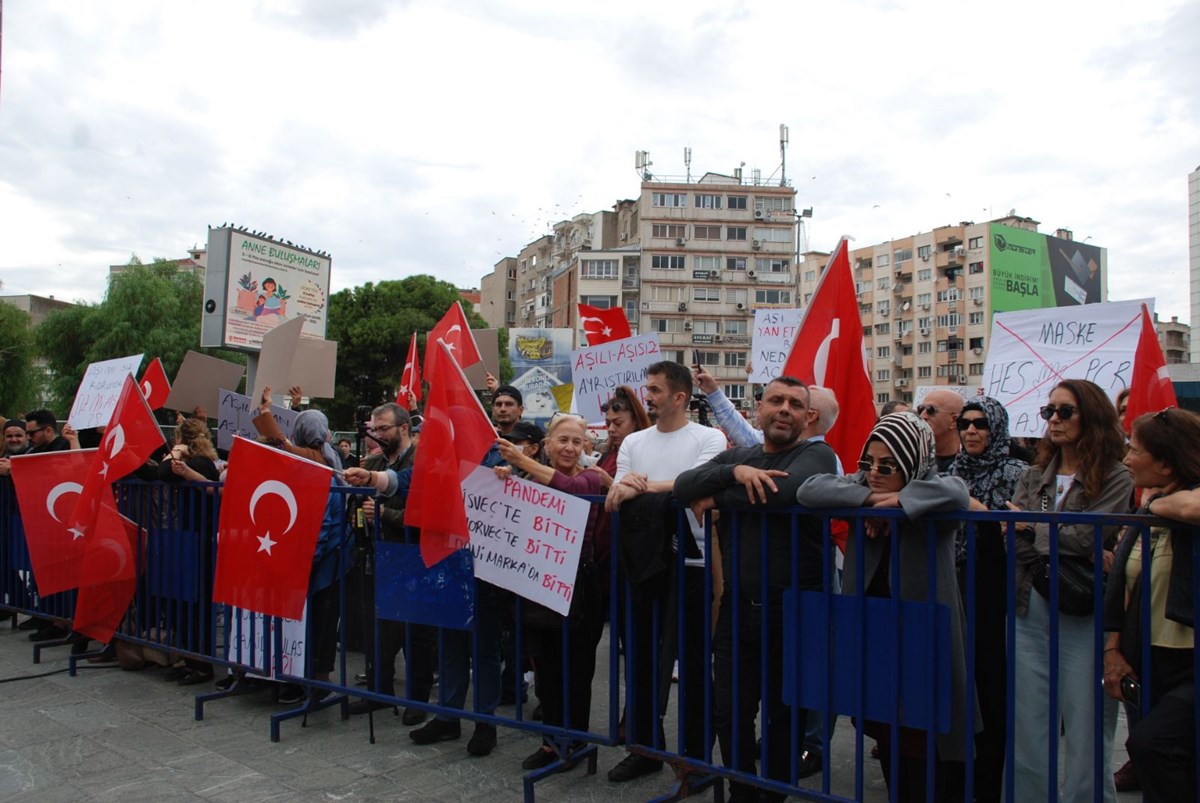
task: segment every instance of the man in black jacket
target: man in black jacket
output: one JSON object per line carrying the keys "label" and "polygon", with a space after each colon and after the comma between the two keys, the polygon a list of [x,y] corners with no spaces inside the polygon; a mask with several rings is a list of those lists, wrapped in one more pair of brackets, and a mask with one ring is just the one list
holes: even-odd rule
{"label": "man in black jacket", "polygon": [[[761,669],[766,662],[765,744],[768,748],[761,774],[776,780],[790,782],[792,746],[790,710],[782,701],[782,643],[777,637],[765,644],[761,640],[763,616],[770,634],[781,633],[783,591],[792,585],[792,534],[790,517],[779,515],[767,517],[767,555],[762,555],[761,513],[727,512],[717,520],[725,582],[714,640],[714,726],[726,766],[752,774],[756,773],[755,717],[759,707]],[[756,418],[765,438],[761,446],[734,448],[677,477],[674,492],[680,502],[691,505],[698,516],[708,509],[750,505],[756,508],[794,505],[798,487],[810,476],[837,471],[834,453],[827,443],[804,440],[803,434],[815,416],[807,387],[797,378],[783,376],[767,384]],[[797,544],[799,575],[795,580],[799,588],[821,590],[823,575],[820,521],[804,515],[798,521]],[[783,794],[763,793],[747,784],[731,783],[730,802],[785,799]],[[739,686],[733,689],[733,634],[739,638]],[[737,517],[739,528],[735,566],[732,522]],[[796,712],[802,734],[807,714],[802,710]],[[767,561],[767,584],[762,586],[763,559]],[[738,601],[738,622],[733,621],[735,596]],[[732,761],[735,741],[739,755],[736,767]],[[738,717],[734,722],[735,698]]]}
{"label": "man in black jacket", "polygon": [[57,420],[53,413],[46,409],[40,409],[29,413],[25,416],[26,424],[26,431],[29,439],[30,447],[27,453],[32,454],[66,450],[70,448],[70,443],[57,432]]}

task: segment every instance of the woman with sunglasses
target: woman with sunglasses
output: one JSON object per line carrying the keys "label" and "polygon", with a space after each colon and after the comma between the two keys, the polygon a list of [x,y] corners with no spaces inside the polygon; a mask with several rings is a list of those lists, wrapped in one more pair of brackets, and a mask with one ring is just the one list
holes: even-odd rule
{"label": "woman with sunglasses", "polygon": [[[858,507],[903,508],[908,520],[869,519],[864,522],[865,536],[861,539],[852,532],[847,544],[842,593],[889,598],[896,584],[901,600],[927,600],[931,569],[928,558],[930,534],[936,538],[934,576],[937,600],[950,609],[950,641],[952,721],[948,732],[935,734],[934,789],[926,787],[926,732],[902,727],[898,744],[893,744],[891,725],[869,721],[861,724],[865,733],[878,741],[880,766],[890,792],[896,786],[897,801],[925,801],[929,791],[936,802],[949,797],[947,762],[963,762],[968,741],[965,730],[966,672],[964,641],[965,620],[960,602],[954,556],[954,536],[958,526],[954,521],[940,521],[932,526],[920,518],[930,512],[966,510],[970,500],[963,480],[937,473],[933,433],[928,424],[910,412],[886,414],[877,421],[866,442],[856,474],[843,477],[828,475],[810,477],[797,491],[797,503],[810,507]],[[891,777],[891,750],[899,750],[899,777]],[[899,577],[892,577],[891,549],[898,549]],[[858,592],[858,577],[861,563],[864,591]]]}
{"label": "woman with sunglasses", "polygon": [[[584,535],[570,614],[566,621],[547,609],[528,602],[524,603],[524,630],[534,662],[544,721],[545,725],[589,731],[591,690],[602,623],[597,576],[593,563],[596,527],[603,505],[594,503],[590,509]],[[544,444],[550,465],[541,464],[504,439],[496,442],[501,454],[512,469],[524,472],[529,479],[567,493],[582,495],[602,494],[600,473],[593,469],[584,469],[579,462],[586,436],[586,421],[577,415],[557,413],[548,422]],[[533,770],[547,766],[560,757],[548,739],[542,746],[522,762],[522,769]],[[564,663],[564,623],[569,625],[568,661]],[[499,476],[506,476],[509,467],[501,466],[494,469]],[[569,723],[564,716],[565,706],[569,706]]]}
{"label": "woman with sunglasses", "polygon": [[[1130,720],[1130,732],[1126,745],[1146,801],[1196,800],[1195,749],[1194,631],[1192,558],[1194,526],[1152,527],[1146,540],[1141,527],[1130,526],[1123,532],[1105,591],[1104,616],[1107,639],[1104,652],[1104,686],[1107,694],[1140,710],[1143,689],[1150,695],[1148,715]],[[1200,485],[1200,415],[1170,407],[1158,413],[1142,415],[1133,422],[1129,447],[1124,462],[1132,473],[1135,485],[1149,494],[1149,502],[1138,511],[1197,524],[1200,520],[1189,508]],[[1149,634],[1142,632],[1144,595],[1141,580],[1145,565],[1142,549],[1150,544]],[[1141,663],[1146,641],[1150,646],[1150,666]]]}
{"label": "woman with sunglasses", "polygon": [[[1079,615],[1062,612],[1063,591],[1060,583],[1060,612],[1051,612],[1048,597],[1050,524],[1018,525],[1016,536],[1016,608],[1014,664],[1015,688],[1023,691],[1014,699],[1014,783],[1016,800],[1044,799],[1049,783],[1050,734],[1064,733],[1062,787],[1063,801],[1090,801],[1094,799],[1093,768],[1095,720],[1094,692],[1099,681],[1094,643],[1096,625],[1094,611]],[[1113,404],[1101,388],[1088,380],[1068,379],[1055,386],[1040,414],[1047,423],[1034,463],[1021,475],[1010,510],[1106,513],[1128,513],[1134,483],[1123,464],[1124,440]],[[1078,559],[1102,572],[1104,567],[1094,567],[1096,527],[1088,523],[1057,526],[1059,564]],[[1114,699],[1103,704],[1102,792],[1106,801],[1115,800],[1115,788],[1108,768],[1117,711]],[[1058,620],[1057,712],[1047,714],[1049,693],[1050,631],[1052,617]],[[1114,542],[1118,528],[1114,525],[1101,529],[1106,547]]]}
{"label": "woman with sunglasses", "polygon": [[[977,803],[1000,800],[1005,752],[1006,716],[1006,562],[1003,532],[998,521],[976,522],[971,532],[975,548],[975,584],[974,637],[976,654],[975,681],[984,730],[976,736],[976,758],[974,766],[974,798]],[[957,419],[957,429],[962,449],[947,472],[963,479],[970,494],[970,511],[1006,510],[1021,475],[1029,467],[1025,461],[1012,457],[1008,413],[998,400],[984,396],[967,401]],[[965,610],[967,606],[967,545],[968,529],[964,523],[956,537],[956,555],[960,590]]]}

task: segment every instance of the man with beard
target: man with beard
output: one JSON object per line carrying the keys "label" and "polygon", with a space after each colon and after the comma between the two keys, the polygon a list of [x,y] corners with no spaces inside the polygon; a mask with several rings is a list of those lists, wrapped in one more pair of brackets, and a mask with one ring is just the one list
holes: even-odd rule
{"label": "man with beard", "polygon": [[10,420],[4,423],[4,446],[3,457],[0,457],[0,476],[6,477],[10,475],[10,465],[9,458],[23,454],[29,449],[29,443],[24,421]]}
{"label": "man with beard", "polygon": [[[668,493],[673,489],[676,477],[683,471],[703,464],[724,450],[727,442],[721,431],[691,422],[687,414],[693,386],[690,370],[676,362],[664,361],[648,366],[646,380],[646,410],[655,426],[626,435],[618,453],[616,474],[606,500],[606,510],[614,511],[627,501],[646,493]],[[699,551],[686,558],[683,582],[686,615],[680,640],[683,644],[679,694],[686,707],[685,755],[701,759],[705,756],[703,678],[710,665],[704,651],[704,612],[711,605],[705,594],[704,534],[701,525],[690,512],[686,514],[692,533],[678,533],[677,548],[686,550],[692,540]],[[637,663],[633,677],[635,721],[626,725],[630,743],[652,746],[667,746],[661,725],[668,695],[660,690],[661,708],[653,698],[654,678],[660,668],[653,664],[654,641],[653,616],[635,616],[631,638]],[[621,783],[661,769],[663,762],[633,752],[608,772],[609,780]],[[677,651],[675,643],[664,644],[661,658],[668,668]],[[638,539],[641,534],[627,524],[620,537]]]}
{"label": "man with beard", "polygon": [[514,426],[520,421],[524,412],[523,399],[521,392],[510,384],[497,387],[493,394],[492,411],[492,421],[499,435],[504,438],[512,431]]}
{"label": "man with beard", "polygon": [[[380,641],[377,653],[378,665],[367,677],[368,689],[390,696],[395,696],[395,659],[401,649],[406,649],[408,630],[412,631],[412,650],[405,658],[411,669],[412,687],[405,690],[406,698],[424,702],[429,700],[433,681],[436,635],[432,628],[384,619],[379,622]],[[367,471],[401,471],[412,466],[415,454],[410,432],[411,424],[410,413],[395,403],[386,403],[374,409],[367,430],[368,434],[380,447],[380,451],[365,457],[362,468]],[[405,542],[404,511],[406,496],[381,497],[378,503],[382,541]],[[386,704],[368,700],[359,700],[350,705],[350,714],[361,714],[384,708]],[[404,710],[402,721],[405,725],[417,725],[426,719],[426,712],[413,708]],[[363,513],[369,529],[375,522],[376,499],[368,496],[363,503]],[[365,625],[368,641],[373,633],[373,622],[369,618]],[[375,687],[375,678],[379,677],[379,688]]]}
{"label": "man with beard", "polygon": [[29,413],[25,416],[26,430],[30,444],[29,454],[68,450],[70,447],[69,441],[57,433],[57,421],[53,413],[46,409],[40,409]]}
{"label": "man with beard", "polygon": [[[726,766],[751,774],[756,773],[755,719],[761,699],[767,750],[761,774],[788,783],[794,749],[791,739],[791,711],[782,698],[783,645],[778,638],[762,643],[764,616],[769,634],[778,635],[782,630],[783,592],[792,585],[792,523],[788,516],[767,516],[767,554],[762,554],[762,513],[742,512],[720,516],[718,530],[725,571],[725,585],[714,640],[714,726]],[[804,436],[815,417],[808,388],[797,378],[782,376],[767,384],[756,419],[765,439],[761,445],[730,449],[703,465],[682,473],[674,483],[675,496],[701,516],[705,510],[748,504],[763,508],[794,505],[797,489],[808,477],[837,471],[834,452],[825,441],[807,440]],[[799,517],[798,588],[820,591],[823,582],[821,522],[813,516]],[[730,801],[783,800],[785,795],[762,792],[745,784],[731,783]],[[738,518],[738,565],[733,565],[733,521]],[[734,689],[734,633],[738,639],[738,687]],[[760,686],[764,661],[767,680],[765,691]],[[767,568],[767,587],[761,586],[764,561]],[[796,712],[802,729],[808,712]],[[738,599],[738,622],[733,621],[735,595]],[[739,763],[732,764],[735,742]]]}

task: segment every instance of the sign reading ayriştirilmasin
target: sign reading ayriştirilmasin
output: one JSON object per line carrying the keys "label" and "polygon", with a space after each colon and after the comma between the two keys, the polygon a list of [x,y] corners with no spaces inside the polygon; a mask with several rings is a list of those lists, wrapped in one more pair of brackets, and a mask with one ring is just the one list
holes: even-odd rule
{"label": "sign reading ayri\u015ftirilmasin", "polygon": [[208,257],[205,280],[205,309],[202,345],[218,345],[212,342],[219,328],[219,345],[244,351],[258,351],[261,347],[263,336],[281,323],[301,316],[304,320],[302,336],[323,339],[325,335],[331,261],[329,257],[235,229],[210,229]]}
{"label": "sign reading ayri\u015ftirilmasin", "polygon": [[1103,294],[1103,250],[1099,247],[994,223],[990,227],[990,300],[992,312],[1005,312],[1095,303],[1101,302]]}

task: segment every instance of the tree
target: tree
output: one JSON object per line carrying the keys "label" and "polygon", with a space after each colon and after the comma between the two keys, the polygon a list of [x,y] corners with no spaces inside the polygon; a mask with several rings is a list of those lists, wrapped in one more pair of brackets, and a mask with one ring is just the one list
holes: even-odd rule
{"label": "tree", "polygon": [[9,304],[0,302],[0,416],[14,416],[19,412],[27,412],[37,402],[35,388],[34,356],[30,331],[30,318],[25,312]]}
{"label": "tree", "polygon": [[[457,289],[451,284],[427,275],[417,275],[398,280],[389,280],[340,291],[330,297],[326,338],[339,342],[335,399],[323,406],[335,430],[353,428],[355,409],[360,406],[372,407],[394,399],[412,335],[418,334],[418,349],[423,355],[426,336],[452,303],[461,299]],[[471,328],[486,328],[486,322],[469,308],[464,307]]]}
{"label": "tree", "polygon": [[179,271],[177,262],[158,259],[144,266],[135,255],[130,261],[128,269],[112,277],[104,299],[100,304],[79,306],[51,312],[34,333],[38,350],[47,360],[51,374],[52,409],[65,417],[88,363],[141,353],[161,359],[168,376],[175,376],[188,350],[196,350],[234,362],[245,363],[244,354],[199,347],[204,283],[190,271]]}

